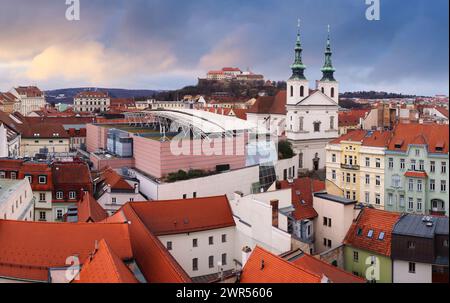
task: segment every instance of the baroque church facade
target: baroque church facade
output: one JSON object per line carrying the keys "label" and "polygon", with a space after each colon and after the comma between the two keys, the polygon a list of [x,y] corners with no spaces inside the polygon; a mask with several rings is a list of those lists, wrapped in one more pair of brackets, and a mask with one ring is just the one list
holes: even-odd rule
{"label": "baroque church facade", "polygon": [[322,78],[316,82],[316,89],[310,89],[309,82],[304,73],[306,68],[302,61],[302,48],[300,36],[300,31],[298,31],[295,49],[295,58],[294,62],[291,66],[292,74],[287,82],[286,101],[286,126],[285,131],[287,139],[292,143],[294,150],[299,156],[299,170],[317,170],[325,168],[325,147],[328,142],[338,137],[339,86],[339,82],[334,79],[334,70],[331,59],[332,55],[329,32],[326,44],[325,55],[325,62],[322,70]]}

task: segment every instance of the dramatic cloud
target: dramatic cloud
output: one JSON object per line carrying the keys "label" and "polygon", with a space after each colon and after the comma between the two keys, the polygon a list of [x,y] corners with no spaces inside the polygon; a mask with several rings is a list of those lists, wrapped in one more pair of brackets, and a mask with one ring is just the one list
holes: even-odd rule
{"label": "dramatic cloud", "polygon": [[381,0],[381,20],[369,22],[365,18],[365,0],[274,0],[242,1],[200,0],[190,1],[168,0],[81,0],[81,21],[70,22],[65,19],[65,0],[0,0],[0,90],[7,90],[13,85],[36,84],[45,89],[82,85],[164,89],[172,89],[196,83],[197,77],[204,75],[208,70],[229,66],[250,67],[253,71],[263,73],[268,79],[283,80],[290,76],[289,66],[292,62],[297,18],[302,18],[302,42],[304,49],[304,61],[307,67],[306,75],[312,82],[320,76],[327,23],[332,25],[333,62],[337,70],[336,75],[343,91],[369,89],[421,94],[448,93],[449,44],[448,39],[448,0],[411,0],[406,4],[404,0]]}

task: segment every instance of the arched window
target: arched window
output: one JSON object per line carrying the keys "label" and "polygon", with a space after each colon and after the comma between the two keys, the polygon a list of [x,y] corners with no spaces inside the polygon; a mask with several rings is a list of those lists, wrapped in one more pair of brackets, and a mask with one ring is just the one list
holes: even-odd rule
{"label": "arched window", "polygon": [[290,86],[290,96],[293,97],[293,86]]}
{"label": "arched window", "polygon": [[304,88],[303,84],[300,88],[300,96],[303,97],[304,95]]}
{"label": "arched window", "polygon": [[331,90],[331,98],[334,98],[335,92],[334,87],[332,87]]}
{"label": "arched window", "polygon": [[321,90],[322,93],[324,93],[324,87],[322,87]]}

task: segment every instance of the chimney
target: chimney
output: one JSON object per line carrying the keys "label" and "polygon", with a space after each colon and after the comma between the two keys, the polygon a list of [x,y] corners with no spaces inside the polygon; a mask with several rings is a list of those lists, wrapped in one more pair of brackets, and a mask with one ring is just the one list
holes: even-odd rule
{"label": "chimney", "polygon": [[271,199],[270,204],[272,208],[272,226],[278,228],[278,214],[279,204],[279,200],[272,200]]}
{"label": "chimney", "polygon": [[246,246],[244,248],[243,246],[242,253],[242,268],[244,267],[248,260],[250,256],[252,251],[250,247]]}

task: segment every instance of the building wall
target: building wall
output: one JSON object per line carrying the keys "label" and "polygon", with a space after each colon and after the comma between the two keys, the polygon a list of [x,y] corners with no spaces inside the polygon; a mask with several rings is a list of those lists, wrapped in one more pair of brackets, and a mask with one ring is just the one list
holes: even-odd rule
{"label": "building wall", "polygon": [[[34,221],[42,221],[53,222],[52,201],[52,192],[50,191],[33,191],[33,194],[35,201]],[[45,215],[45,220],[41,218],[41,212],[46,214]],[[45,200],[41,200],[40,198],[41,194],[45,195]]]}
{"label": "building wall", "polygon": [[[110,215],[114,214],[117,210],[121,208],[125,203],[133,201],[138,202],[147,201],[139,192],[135,193],[130,193],[110,192],[106,191],[102,196],[97,199],[97,201],[108,213]],[[113,198],[117,199],[115,203],[113,203]]]}
{"label": "building wall", "polygon": [[[375,266],[379,271],[379,279],[375,282],[380,283],[392,283],[392,263],[390,258],[385,256],[380,255],[346,245],[344,251],[345,260],[344,262],[346,271],[356,274],[367,279],[371,275],[366,275],[368,271],[372,272],[371,257],[373,256],[377,258]],[[354,252],[358,252],[358,261],[354,261]]]}
{"label": "building wall", "polygon": [[95,170],[101,170],[106,167],[110,167],[113,169],[119,169],[123,167],[134,167],[134,158],[106,158],[102,155],[98,155],[91,153],[89,156],[89,160],[92,162],[94,171]]}
{"label": "building wall", "polygon": [[432,283],[432,265],[424,263],[415,263],[415,273],[409,273],[409,261],[393,260],[393,283]]}
{"label": "building wall", "polygon": [[105,149],[106,151],[107,133],[107,128],[99,125],[87,124],[86,127],[86,147],[88,152],[95,152],[99,150],[100,149]]}
{"label": "building wall", "polygon": [[[234,253],[235,235],[235,226],[232,227],[222,228],[196,232],[181,234],[158,236],[158,238],[167,249],[167,242],[172,242],[172,249],[168,250],[171,254],[190,277],[196,277],[220,272],[219,271],[218,262],[222,262],[222,254],[226,254],[226,265],[221,265],[224,271],[235,268],[235,262],[233,261],[236,257]],[[193,259],[198,258],[198,270],[193,270]],[[209,256],[214,256],[214,265],[211,269],[209,265]],[[198,243],[198,247],[193,247],[193,239],[197,239]],[[209,245],[209,237],[213,236],[213,245]],[[222,243],[222,235],[226,234],[226,242]]]}
{"label": "building wall", "polygon": [[74,111],[79,112],[92,112],[96,110],[105,111],[109,108],[110,104],[110,98],[108,97],[106,98],[74,98]]}
{"label": "building wall", "polygon": [[249,167],[204,177],[170,183],[159,183],[146,176],[138,171],[134,171],[137,179],[140,181],[140,191],[150,199],[156,200],[177,199],[182,199],[184,194],[188,198],[192,198],[195,192],[197,197],[203,197],[221,195],[226,194],[229,199],[233,199],[235,191],[239,191],[246,195],[251,193],[253,183],[259,182],[259,166]]}
{"label": "building wall", "polygon": [[[315,248],[317,253],[321,253],[342,244],[347,232],[353,221],[355,215],[354,204],[345,205],[341,203],[335,202],[314,196],[313,199],[313,206],[319,216],[314,221],[315,243]],[[324,226],[324,217],[331,218],[331,226]],[[324,244],[324,238],[332,241],[331,248]]]}
{"label": "building wall", "polygon": [[[450,169],[449,165],[448,154],[429,154],[423,146],[416,146],[410,145],[405,153],[401,153],[392,151],[386,151],[385,163],[386,167],[385,174],[386,183],[385,188],[385,196],[388,201],[386,203],[386,210],[399,212],[403,212],[423,214],[429,214],[432,209],[431,200],[436,199],[444,201],[445,214],[449,216],[449,200],[448,196],[449,188],[448,174]],[[424,160],[424,170],[427,174],[427,178],[421,178],[422,182],[422,191],[417,191],[417,184],[418,178],[410,178],[404,176],[405,172],[409,170],[412,159],[416,159],[416,167],[419,167],[419,161]],[[394,187],[392,183],[392,178],[394,175],[400,177],[400,187]],[[447,173],[441,173],[441,162],[445,162]],[[430,180],[435,180],[435,191],[430,190]],[[430,167],[431,161],[435,161],[435,172],[431,172]],[[400,163],[401,159],[405,159],[405,169],[400,169]],[[422,208],[420,211],[417,207],[418,199],[422,199]],[[446,191],[441,191],[441,181],[445,181]],[[413,190],[409,190],[409,179],[413,179]],[[408,205],[409,198],[413,199],[413,207],[411,210]],[[393,158],[393,168],[388,167],[389,158]],[[400,196],[404,196],[404,202],[402,206],[400,200]],[[391,204],[388,198],[391,193],[393,197]],[[416,150],[419,150],[419,155],[416,155]]]}
{"label": "building wall", "polygon": [[27,179],[17,180],[9,180],[3,179],[1,184],[3,188],[2,189],[8,188],[12,191],[7,194],[2,196],[0,202],[0,219],[16,220],[27,221],[34,221],[34,203],[33,194],[29,183]]}
{"label": "building wall", "polygon": [[21,143],[21,153],[25,156],[33,157],[35,154],[39,153],[41,148],[47,148],[49,153],[65,153],[69,152],[70,148],[70,140],[67,138],[54,138],[50,139],[46,138],[22,138]]}

